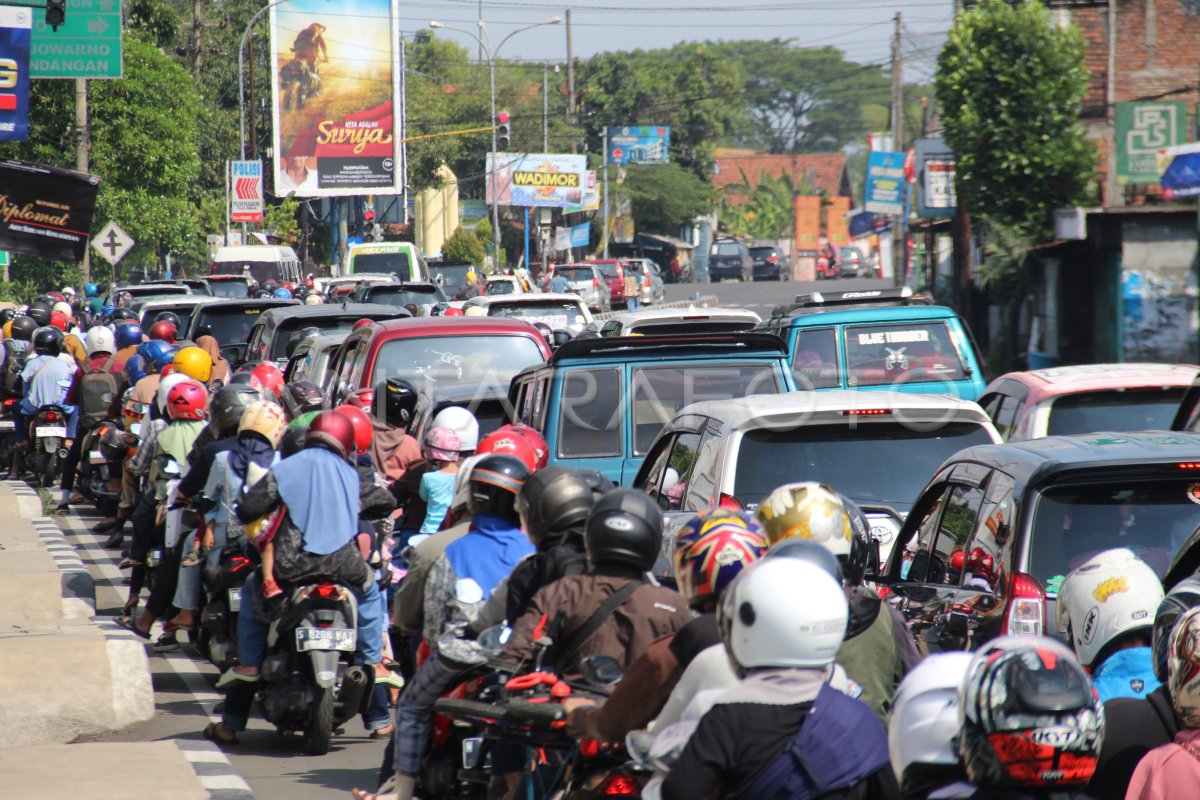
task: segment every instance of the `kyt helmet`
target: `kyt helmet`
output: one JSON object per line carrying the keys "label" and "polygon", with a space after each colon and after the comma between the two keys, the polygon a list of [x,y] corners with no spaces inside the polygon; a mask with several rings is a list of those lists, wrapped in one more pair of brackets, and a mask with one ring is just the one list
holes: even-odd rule
{"label": "kyt helmet", "polygon": [[476,450],[479,442],[479,428],[477,420],[471,412],[459,406],[448,406],[436,414],[431,422],[432,426],[447,427],[455,431],[458,436],[462,452],[472,452]]}
{"label": "kyt helmet", "polygon": [[177,333],[182,326],[181,319],[176,313],[169,311],[162,311],[155,316],[153,321],[154,323],[163,322],[170,322],[175,328]]}
{"label": "kyt helmet", "polygon": [[158,321],[151,325],[148,335],[150,339],[166,341],[170,344],[175,344],[177,333],[177,326],[167,321]]}
{"label": "kyt helmet", "polygon": [[33,338],[33,350],[39,355],[47,355],[56,356],[62,352],[64,341],[63,333],[59,329],[51,327],[42,327],[35,332]]}
{"label": "kyt helmet", "polygon": [[152,366],[154,370],[160,372],[167,365],[172,363],[176,352],[174,347],[162,340],[153,339],[140,345],[137,352],[143,359],[143,366]]}
{"label": "kyt helmet", "polygon": [[114,333],[104,326],[95,326],[87,331],[85,338],[85,347],[87,354],[90,358],[102,353],[112,355],[116,350]]}
{"label": "kyt helmet", "polygon": [[402,378],[388,378],[383,387],[385,421],[390,426],[403,430],[407,429],[415,414],[419,398],[417,390],[410,382]]}
{"label": "kyt helmet", "polygon": [[549,448],[544,436],[534,428],[524,423],[513,423],[501,427],[506,430],[524,437],[534,446],[537,458],[537,469],[541,469],[547,466],[549,458]]}
{"label": "kyt helmet", "polygon": [[172,387],[167,394],[167,414],[171,420],[182,420],[203,421],[206,417],[206,409],[208,397],[207,392],[203,385],[188,379]]}
{"label": "kyt helmet", "polygon": [[802,482],[781,486],[770,493],[760,504],[755,513],[771,544],[793,537],[811,539],[828,548],[841,561],[845,578],[852,584],[860,583],[872,563],[878,564],[878,548],[860,511],[840,494],[829,487],[815,482]]}
{"label": "kyt helmet", "polygon": [[341,413],[351,422],[354,432],[354,453],[365,453],[370,448],[374,434],[373,425],[367,413],[361,409],[349,404],[340,405],[336,410]]}
{"label": "kyt helmet", "polygon": [[619,566],[645,572],[652,568],[660,552],[662,536],[662,514],[656,502],[642,492],[626,488],[614,488],[607,492],[595,503],[587,520],[585,532],[585,544],[588,561],[593,565]]}
{"label": "kyt helmet", "polygon": [[[530,540],[537,546],[548,535],[582,528],[595,504],[612,486],[611,482],[595,470],[570,469],[556,466],[536,471],[526,480],[516,501],[516,507],[523,529]],[[487,441],[488,436],[481,444],[481,449]]]}
{"label": "kyt helmet", "polygon": [[986,643],[973,657],[961,688],[958,750],[969,782],[980,789],[1011,788],[1055,788],[1086,785],[1094,774],[1104,730],[1104,712],[1084,670],[1073,653],[1058,641],[1047,637],[1004,636]]}
{"label": "kyt helmet", "polygon": [[254,367],[251,371],[251,385],[256,386],[275,398],[280,398],[285,384],[283,373],[274,365],[267,362],[263,362]]}
{"label": "kyt helmet", "polygon": [[115,338],[117,349],[123,349],[132,346],[136,346],[142,344],[142,331],[138,324],[130,322],[125,322],[115,326]]}
{"label": "kyt helmet", "polygon": [[760,525],[747,514],[720,507],[702,512],[691,519],[676,534],[672,561],[679,590],[692,608],[698,608],[718,598],[743,568],[760,559],[767,549],[767,541]]}
{"label": "kyt helmet", "polygon": [[906,797],[926,797],[934,790],[966,779],[955,748],[960,716],[959,691],[973,656],[968,652],[946,652],[929,655],[907,674],[896,690],[889,721],[889,750],[893,771],[900,783],[901,793]]}
{"label": "kyt helmet", "polygon": [[34,319],[38,327],[49,326],[52,312],[51,305],[44,302],[34,302],[26,309],[26,314]]}
{"label": "kyt helmet", "polygon": [[1167,686],[1174,710],[1185,728],[1200,728],[1200,609],[1192,608],[1180,616],[1170,634],[1168,645],[1167,672]]}
{"label": "kyt helmet", "polygon": [[35,319],[28,315],[21,315],[13,318],[10,332],[11,338],[26,341],[31,341],[34,333],[39,327]]}
{"label": "kyt helmet", "polygon": [[180,349],[176,354],[173,360],[174,372],[184,374],[202,383],[207,383],[211,378],[213,363],[211,356],[201,348],[192,346]]}
{"label": "kyt helmet", "polygon": [[319,446],[331,450],[343,458],[348,458],[355,448],[354,428],[350,420],[341,412],[334,410],[320,412],[312,421],[305,436],[305,447]]}
{"label": "kyt helmet", "polygon": [[245,410],[253,403],[261,401],[261,393],[249,386],[228,385],[221,388],[213,395],[210,405],[210,424],[217,438],[224,438],[235,435],[238,431]]}
{"label": "kyt helmet", "polygon": [[1059,587],[1056,608],[1056,630],[1067,634],[1083,666],[1095,668],[1109,655],[1110,646],[1123,636],[1140,630],[1150,639],[1156,611],[1163,598],[1162,585],[1156,573],[1130,550],[1121,548],[1102,552],[1068,574]]}
{"label": "kyt helmet", "polygon": [[1152,635],[1152,647],[1155,675],[1162,684],[1167,682],[1168,645],[1172,630],[1179,617],[1191,609],[1200,606],[1200,575],[1193,575],[1173,586],[1158,605],[1154,619]]}
{"label": "kyt helmet", "polygon": [[[287,425],[287,419],[278,404],[260,399],[256,399],[246,405],[237,424],[237,429],[238,436],[248,432],[257,434],[265,439],[273,447],[278,447],[284,435]],[[242,396],[249,400],[249,395],[243,394]],[[237,387],[243,390],[247,387]]]}
{"label": "kyt helmet", "polygon": [[184,375],[166,375],[161,378],[155,396],[155,405],[160,417],[169,417],[168,405],[170,390],[176,386],[188,382],[195,383],[194,380]]}
{"label": "kyt helmet", "polygon": [[468,509],[472,515],[489,515],[513,523],[519,523],[519,518],[515,508],[516,498],[529,476],[529,471],[518,459],[500,454],[490,454],[479,458],[471,469],[468,478]]}

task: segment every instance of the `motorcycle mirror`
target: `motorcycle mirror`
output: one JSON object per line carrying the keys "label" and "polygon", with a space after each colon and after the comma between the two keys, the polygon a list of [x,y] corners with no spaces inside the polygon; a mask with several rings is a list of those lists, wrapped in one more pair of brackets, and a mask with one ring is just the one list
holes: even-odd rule
{"label": "motorcycle mirror", "polygon": [[606,655],[594,655],[583,659],[580,663],[580,671],[587,683],[596,686],[610,686],[619,682],[623,677],[623,669],[620,663],[614,657]]}
{"label": "motorcycle mirror", "polygon": [[510,638],[512,631],[507,625],[499,624],[486,629],[479,635],[478,640],[479,644],[488,651],[495,652],[499,652]]}

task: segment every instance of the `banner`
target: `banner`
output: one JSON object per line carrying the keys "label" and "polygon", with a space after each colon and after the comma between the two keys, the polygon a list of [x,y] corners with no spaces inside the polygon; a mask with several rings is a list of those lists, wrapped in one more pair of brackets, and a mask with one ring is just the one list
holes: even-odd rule
{"label": "banner", "polygon": [[623,164],[668,164],[669,160],[670,127],[651,126],[608,127],[608,163],[616,165]]}
{"label": "banner", "polygon": [[483,200],[467,199],[459,198],[459,219],[461,227],[465,230],[474,230],[479,221],[488,217],[489,213],[487,204]]}
{"label": "banner", "polygon": [[956,215],[957,203],[955,184],[956,168],[955,157],[942,139],[919,139],[915,144],[917,167],[916,202],[918,216],[927,218],[938,217],[950,217]]}
{"label": "banner", "polygon": [[519,207],[548,207],[565,208],[583,205],[587,183],[586,155],[528,154],[498,152],[494,175],[497,186],[493,187],[492,155],[488,153],[485,166],[487,189],[486,197],[489,204]]}
{"label": "banner", "polygon": [[0,6],[0,141],[18,141],[27,139],[30,84],[30,58],[32,9]]}
{"label": "banner", "polygon": [[274,193],[278,196],[323,197],[368,194],[398,194],[402,192],[401,141],[395,97],[399,97],[399,30],[397,0],[349,0],[335,5],[323,0],[293,0],[271,8],[272,87],[274,132]]}
{"label": "banner", "polygon": [[811,257],[815,256],[820,245],[821,231],[821,213],[822,197],[813,195],[811,196],[798,196],[794,198],[794,223],[796,239],[796,250],[795,255],[799,257]]}
{"label": "banner", "polygon": [[1157,163],[1157,150],[1187,143],[1187,105],[1183,102],[1117,102],[1116,116],[1117,174],[1118,183],[1158,183],[1160,174]]}
{"label": "banner", "polygon": [[1157,165],[1160,172],[1163,198],[1167,201],[1182,198],[1200,196],[1200,144],[1194,143],[1159,150],[1157,156]]}
{"label": "banner", "polygon": [[826,236],[829,242],[835,245],[848,245],[851,239],[848,227],[848,219],[851,208],[851,197],[834,197],[829,199],[826,209]]}
{"label": "banner", "polygon": [[868,155],[868,159],[865,188],[865,210],[878,214],[903,216],[905,212],[905,195],[907,184],[904,173],[905,153],[872,151]]}
{"label": "banner", "polygon": [[245,222],[260,223],[263,219],[263,184],[262,165],[260,161],[232,161],[230,183],[231,190],[230,203],[230,217],[232,222]]}
{"label": "banner", "polygon": [[69,170],[0,158],[0,249],[46,258],[81,261],[86,251],[100,181],[98,177]]}

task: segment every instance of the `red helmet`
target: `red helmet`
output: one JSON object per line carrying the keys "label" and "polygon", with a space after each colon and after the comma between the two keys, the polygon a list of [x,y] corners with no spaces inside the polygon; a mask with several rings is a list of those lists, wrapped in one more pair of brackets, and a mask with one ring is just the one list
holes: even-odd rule
{"label": "red helmet", "polygon": [[976,547],[971,552],[967,558],[965,564],[966,570],[977,576],[988,578],[992,577],[994,572],[995,564],[994,558],[986,551],[982,548]]}
{"label": "red helmet", "polygon": [[355,433],[353,423],[343,412],[335,410],[328,410],[319,413],[313,419],[305,435],[305,446],[318,445],[327,447],[344,458],[348,457],[355,447]]}
{"label": "red helmet", "polygon": [[174,371],[174,366],[173,362],[165,365],[159,372],[160,378],[164,378],[173,373]]}
{"label": "red helmet", "polygon": [[950,568],[957,571],[962,571],[965,560],[965,555],[964,551],[960,550],[953,553],[950,560]]}
{"label": "red helmet", "polygon": [[354,452],[359,453],[365,452],[370,447],[373,437],[373,426],[369,416],[361,408],[348,404],[344,404],[334,409],[349,419],[354,429]]}
{"label": "red helmet", "polygon": [[285,382],[283,374],[274,364],[265,362],[257,365],[251,372],[251,385],[269,393],[276,398],[281,397]]}
{"label": "red helmet", "polygon": [[465,316],[464,312],[461,308],[453,307],[449,307],[443,312],[443,316],[452,317],[456,317]]}
{"label": "red helmet", "polygon": [[51,298],[56,302],[65,302],[66,298],[62,293],[58,292],[50,292],[46,295]]}
{"label": "red helmet", "polygon": [[206,417],[206,408],[208,397],[206,389],[199,383],[188,380],[180,383],[170,388],[167,395],[167,413],[171,420],[186,420],[203,421]]}
{"label": "red helmet", "polygon": [[64,332],[67,331],[69,324],[69,320],[67,316],[61,312],[57,311],[51,313],[50,320],[50,325]]}
{"label": "red helmet", "polygon": [[479,443],[475,451],[475,455],[494,454],[499,454],[511,456],[521,461],[531,473],[537,469],[538,459],[536,449],[530,440],[512,430],[511,426],[505,425],[483,438]]}
{"label": "red helmet", "polygon": [[548,444],[540,432],[525,423],[515,423],[502,427],[529,440],[533,445],[537,453],[537,470],[547,466],[549,457],[549,449]]}
{"label": "red helmet", "polygon": [[355,322],[352,327],[352,332],[372,324],[374,320],[363,318]]}
{"label": "red helmet", "polygon": [[173,323],[164,320],[155,323],[150,327],[148,335],[150,339],[157,339],[165,341],[172,344],[176,343],[177,329]]}
{"label": "red helmet", "polygon": [[373,407],[375,394],[374,389],[360,389],[349,394],[346,398],[346,405],[368,411]]}

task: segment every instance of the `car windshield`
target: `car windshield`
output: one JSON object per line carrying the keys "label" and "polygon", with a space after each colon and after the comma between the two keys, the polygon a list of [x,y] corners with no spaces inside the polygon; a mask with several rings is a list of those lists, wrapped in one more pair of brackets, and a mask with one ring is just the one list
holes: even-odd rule
{"label": "car windshield", "polygon": [[804,426],[790,430],[760,429],[748,431],[743,435],[738,452],[734,486],[734,497],[747,506],[756,505],[783,481],[817,481],[831,486],[857,502],[882,504],[905,510],[915,502],[926,482],[941,464],[961,449],[993,442],[988,431],[976,422],[953,422],[928,430],[920,430],[928,426],[888,422],[860,422],[853,424]]}
{"label": "car windshield", "polygon": [[374,386],[392,377],[402,377],[435,394],[439,388],[460,386],[493,385],[507,386],[520,370],[544,362],[541,348],[531,336],[494,335],[466,335],[394,339],[386,342],[380,348],[371,377]]}
{"label": "car windshield", "polygon": [[636,274],[641,274],[643,270],[643,265],[639,262],[633,261],[623,262],[624,269],[628,272],[632,272]]}
{"label": "car windshield", "polygon": [[397,307],[403,307],[409,304],[422,305],[445,301],[445,294],[436,287],[385,287],[372,288],[366,296],[363,302],[380,303]]}
{"label": "car windshield", "polygon": [[1141,390],[1086,392],[1062,396],[1053,401],[1047,425],[1047,435],[1059,435],[1111,431],[1169,430],[1185,391],[1184,386]]}
{"label": "car windshield", "polygon": [[237,280],[214,280],[209,283],[211,291],[214,296],[235,299],[245,298],[248,297],[248,286],[246,282]]}
{"label": "car windshield", "polygon": [[493,296],[498,295],[503,295],[514,294],[516,290],[515,284],[511,281],[505,280],[487,281],[486,288],[486,293]]}
{"label": "car windshield", "polygon": [[849,386],[887,385],[914,382],[940,382],[961,380],[967,375],[961,358],[945,322],[915,322],[910,324],[847,326],[845,330],[845,346]]}
{"label": "car windshield", "polygon": [[1200,523],[1200,487],[1195,477],[1152,480],[1112,479],[1099,483],[1054,486],[1043,491],[1036,499],[1030,533],[1029,572],[1053,593],[1065,575],[1102,551],[1119,547],[1130,549],[1152,567],[1160,577],[1164,575],[1174,555]]}
{"label": "car windshield", "polygon": [[378,273],[385,274],[389,273],[397,275],[404,279],[412,280],[416,277],[413,272],[409,254],[405,252],[393,252],[389,253],[359,253],[354,255],[352,263],[352,273]]}
{"label": "car windshield", "polygon": [[260,284],[270,280],[280,281],[281,277],[281,271],[279,262],[273,261],[238,261],[219,262],[213,266],[212,274],[223,275],[244,275],[248,269],[251,277]]}
{"label": "car windshield", "polygon": [[552,329],[564,329],[585,324],[586,320],[579,303],[565,300],[492,303],[489,307],[488,316],[521,319],[531,322],[543,322]]}
{"label": "car windshield", "polygon": [[213,309],[204,309],[197,321],[198,325],[207,326],[212,330],[212,334],[222,346],[244,344],[248,341],[250,332],[259,317],[268,306],[248,305],[240,305],[227,308]]}
{"label": "car windshield", "polygon": [[323,335],[348,335],[357,321],[364,318],[362,314],[343,317],[300,317],[281,321],[275,331],[269,356],[271,360],[281,361],[288,358],[288,348],[294,340],[297,344],[301,338],[301,331],[307,328],[318,328]]}
{"label": "car windshield", "polygon": [[591,269],[573,268],[560,268],[555,270],[554,274],[564,278],[569,282],[592,282],[595,278],[595,274]]}
{"label": "car windshield", "polygon": [[180,295],[176,293],[162,294],[146,294],[135,296],[132,306],[132,310],[141,311],[147,303],[163,300],[177,299]]}
{"label": "car windshield", "polygon": [[750,253],[753,258],[763,260],[774,254],[774,248],[770,247],[758,247],[750,249]]}

